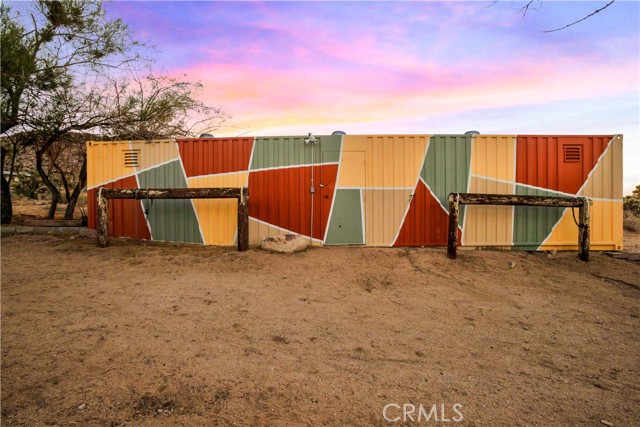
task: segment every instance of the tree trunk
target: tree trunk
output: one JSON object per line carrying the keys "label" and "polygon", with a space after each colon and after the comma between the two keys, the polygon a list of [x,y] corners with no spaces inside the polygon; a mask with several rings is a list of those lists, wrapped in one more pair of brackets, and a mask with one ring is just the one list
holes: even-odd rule
{"label": "tree trunk", "polygon": [[42,180],[49,190],[52,196],[51,203],[46,219],[54,219],[55,214],[57,206],[59,199],[59,191],[55,184],[51,181],[46,173],[43,168],[43,155],[44,153],[42,150],[36,151],[36,167],[39,174]]}
{"label": "tree trunk", "polygon": [[18,148],[17,144],[14,143],[12,153],[10,167],[10,172],[8,180],[8,183],[11,184],[11,182],[14,176],[15,168],[15,164],[17,156]]}
{"label": "tree trunk", "polygon": [[76,207],[79,196],[83,188],[85,187],[87,178],[87,159],[85,154],[78,181],[71,195],[68,200],[68,205],[65,214],[64,219],[73,219],[73,215]]}
{"label": "tree trunk", "polygon": [[12,206],[10,190],[9,182],[5,179],[4,174],[4,166],[7,150],[3,147],[1,150],[1,164],[0,166],[2,173],[0,173],[1,177],[1,204],[0,208],[1,214],[0,213],[1,218],[0,223],[3,224],[10,224],[12,219]]}

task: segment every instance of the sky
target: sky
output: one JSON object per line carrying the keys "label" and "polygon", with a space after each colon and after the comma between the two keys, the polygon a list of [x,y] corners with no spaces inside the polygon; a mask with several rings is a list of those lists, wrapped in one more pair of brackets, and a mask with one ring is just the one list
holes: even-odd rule
{"label": "sky", "polygon": [[609,1],[536,1],[524,18],[518,10],[523,2],[503,0],[494,1],[350,2],[232,2],[116,1],[105,4],[109,17],[124,20],[137,38],[153,48],[156,70],[205,84],[201,98],[211,105],[222,107],[231,118],[213,133],[217,136],[325,134],[341,129],[349,134],[394,133],[462,133],[471,129],[486,133],[519,134],[624,134],[624,192],[628,195],[640,180],[640,2],[617,0],[613,5],[581,23],[561,31],[544,33],[582,18]]}
{"label": "sky", "polygon": [[486,133],[527,134],[624,134],[624,190],[627,195],[640,181],[640,9],[638,1],[616,1],[612,6],[579,24],[558,32],[544,33],[579,19],[608,3],[604,1],[574,2],[536,1],[525,17],[518,11],[523,2],[504,0],[495,3],[491,1],[407,2],[130,2],[118,1],[106,4],[109,16],[123,18],[138,39],[155,48],[156,70],[205,84],[201,99],[212,105],[221,107],[232,117],[214,132],[215,136],[325,134],[340,129],[350,134],[383,133],[462,133],[471,129]]}

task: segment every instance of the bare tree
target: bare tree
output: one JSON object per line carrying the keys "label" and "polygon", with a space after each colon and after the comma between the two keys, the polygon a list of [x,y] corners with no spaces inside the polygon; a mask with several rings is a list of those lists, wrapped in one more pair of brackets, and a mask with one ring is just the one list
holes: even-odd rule
{"label": "bare tree", "polygon": [[[28,144],[34,148],[38,173],[51,194],[51,203],[47,218],[53,218],[60,198],[61,185],[67,202],[66,219],[72,219],[80,192],[86,184],[87,174],[85,141],[98,135],[110,139],[148,139],[193,136],[199,133],[213,131],[227,118],[220,108],[208,106],[196,97],[203,86],[199,83],[181,81],[164,76],[156,76],[151,73],[141,79],[134,74],[116,81],[106,78],[90,83],[79,83],[63,86],[37,95],[32,99],[27,100],[31,105],[23,119],[23,127],[27,132]],[[71,153],[76,160],[75,167],[62,167],[61,161],[65,154]],[[60,177],[60,184],[53,178]]]}
{"label": "bare tree", "polygon": [[112,82],[113,92],[113,121],[109,130],[110,135],[119,139],[148,139],[165,137],[186,137],[211,132],[219,127],[228,117],[220,107],[214,107],[206,104],[198,98],[203,88],[202,84],[160,75],[155,75],[150,70],[143,78],[133,73],[126,79]]}
{"label": "bare tree", "polygon": [[[24,115],[21,126],[27,133],[27,139],[34,148],[36,160],[36,168],[43,182],[51,194],[51,203],[47,218],[53,219],[60,197],[58,186],[51,178],[51,172],[55,170],[55,159],[47,159],[52,167],[48,172],[45,168],[46,158],[52,151],[55,144],[62,143],[63,139],[73,132],[88,132],[109,125],[111,118],[106,97],[99,87],[89,88],[85,85],[65,85],[52,90],[34,94],[33,99],[27,99],[31,106]],[[84,180],[80,172],[78,195],[86,183],[86,164],[85,167]],[[70,207],[64,217],[72,217],[76,199],[70,201]]]}

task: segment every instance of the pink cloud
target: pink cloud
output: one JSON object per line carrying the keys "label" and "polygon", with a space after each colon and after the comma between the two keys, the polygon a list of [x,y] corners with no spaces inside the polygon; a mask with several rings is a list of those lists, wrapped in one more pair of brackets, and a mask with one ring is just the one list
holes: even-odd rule
{"label": "pink cloud", "polygon": [[375,68],[373,63],[360,68],[335,68],[328,64],[321,64],[312,69],[292,67],[287,69],[276,69],[255,64],[218,64],[181,70],[192,78],[203,82],[206,89],[205,98],[208,102],[222,106],[235,118],[231,121],[239,127],[274,127],[296,124],[343,123],[395,119],[485,108],[506,108],[523,105],[540,104],[569,99],[595,99],[600,96],[637,89],[638,79],[629,77],[629,67],[622,64],[594,64],[584,67],[570,59],[555,62],[519,61],[503,64],[462,64],[457,67],[438,67],[432,64],[413,64],[409,72],[400,66]]}

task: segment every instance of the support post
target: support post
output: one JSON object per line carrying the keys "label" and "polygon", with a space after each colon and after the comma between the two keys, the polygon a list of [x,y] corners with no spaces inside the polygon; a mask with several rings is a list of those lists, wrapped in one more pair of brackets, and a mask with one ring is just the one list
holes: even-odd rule
{"label": "support post", "polygon": [[589,261],[590,241],[590,203],[589,199],[583,197],[583,204],[579,208],[579,222],[578,251],[579,259],[583,261]]}
{"label": "support post", "polygon": [[246,251],[249,247],[249,224],[248,217],[249,219],[248,210],[249,196],[247,187],[241,189],[240,197],[238,197],[237,222],[238,238],[238,251]]}
{"label": "support post", "polygon": [[452,259],[456,259],[457,255],[457,238],[458,222],[459,208],[458,197],[453,194],[449,194],[449,222],[448,237],[447,256]]}
{"label": "support post", "polygon": [[102,193],[102,188],[98,191],[97,204],[97,243],[99,247],[103,248],[108,246],[110,238],[109,235],[109,201]]}

